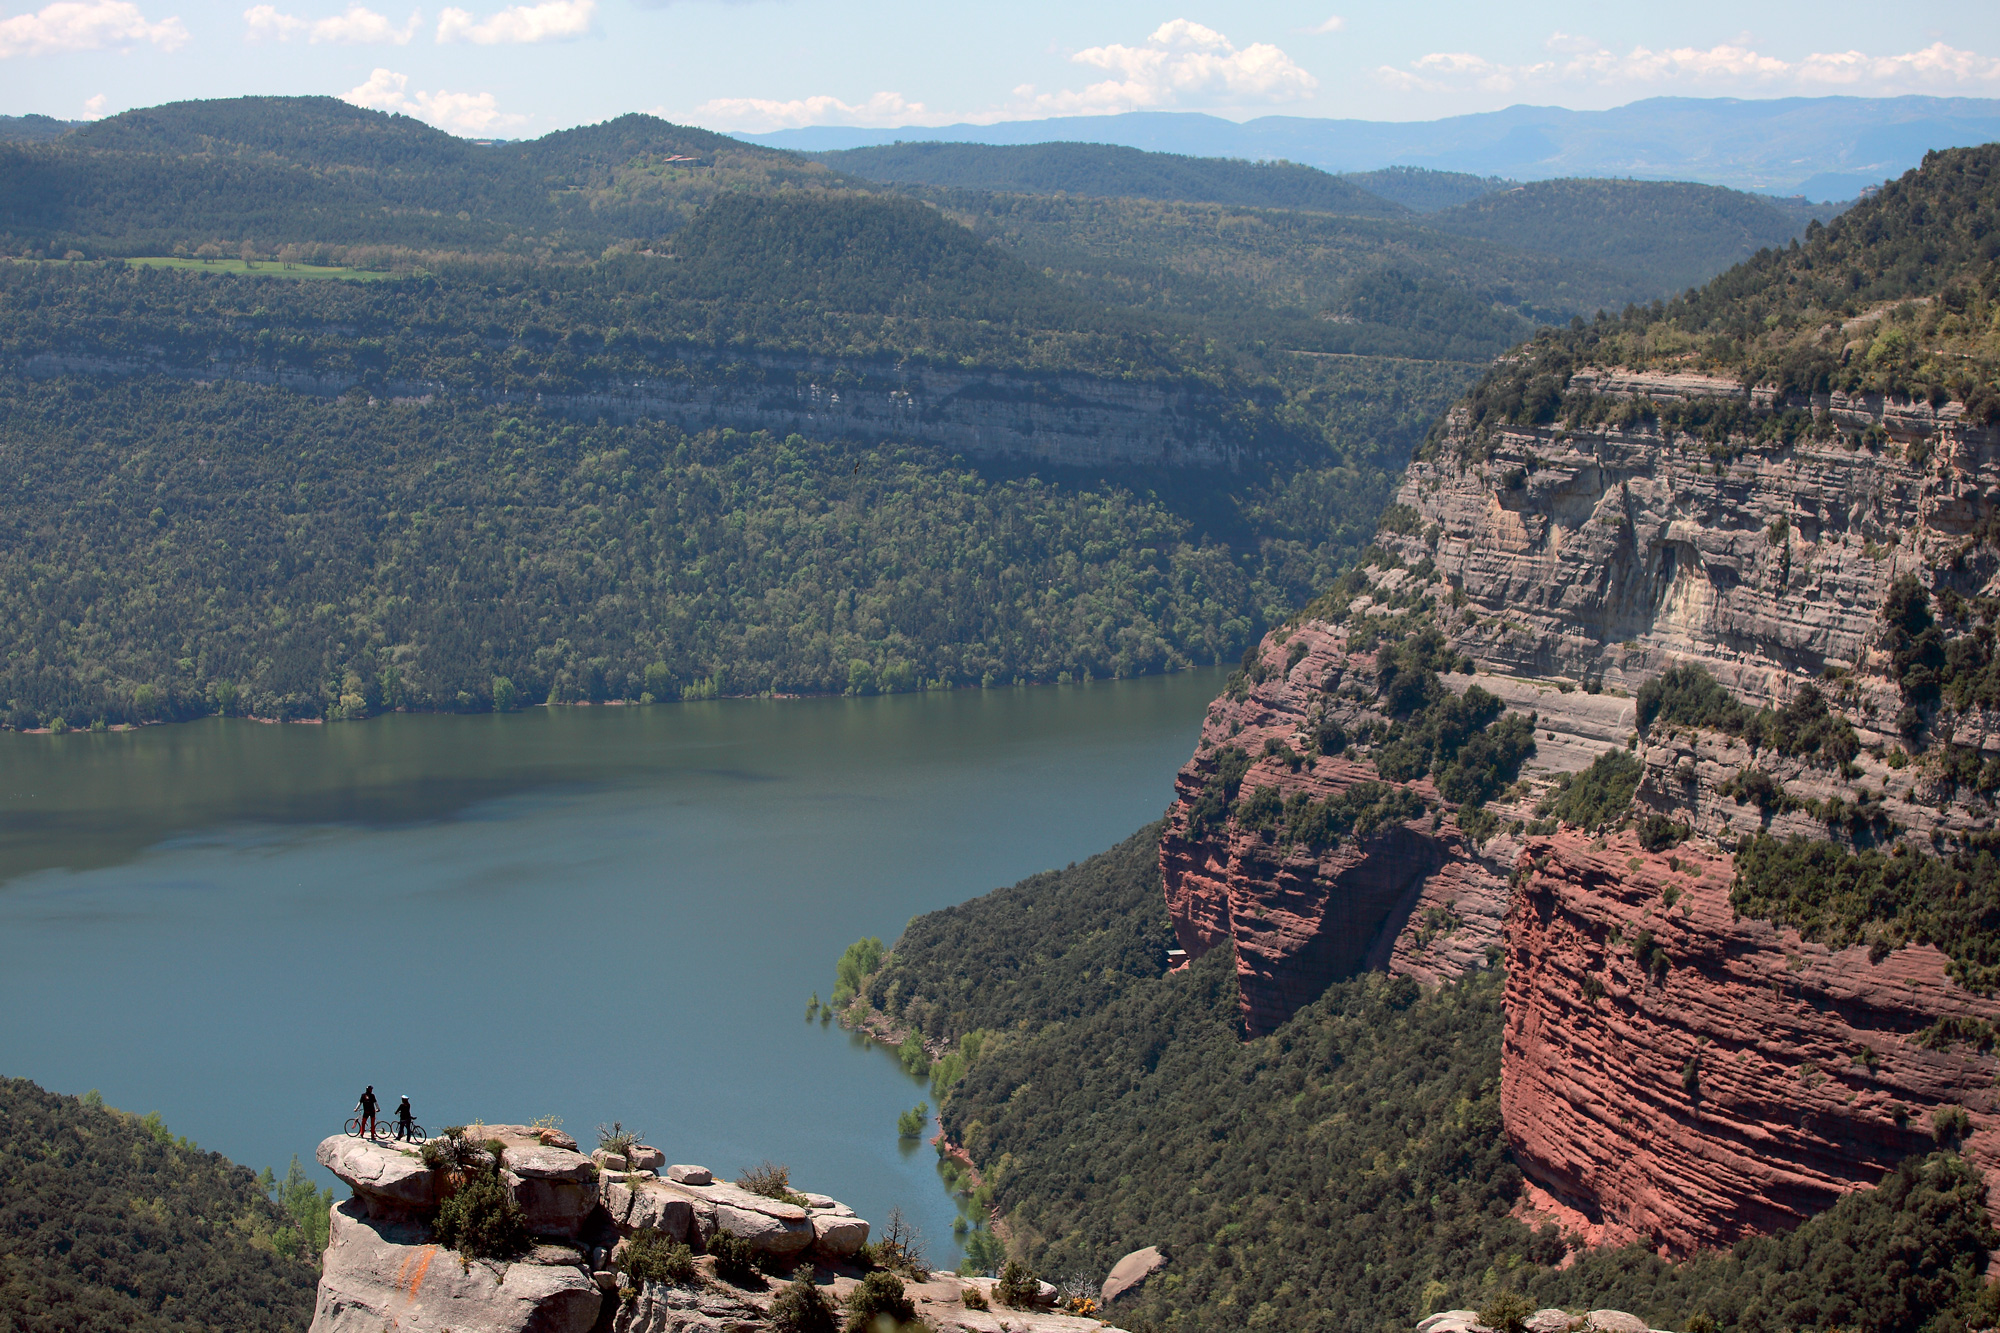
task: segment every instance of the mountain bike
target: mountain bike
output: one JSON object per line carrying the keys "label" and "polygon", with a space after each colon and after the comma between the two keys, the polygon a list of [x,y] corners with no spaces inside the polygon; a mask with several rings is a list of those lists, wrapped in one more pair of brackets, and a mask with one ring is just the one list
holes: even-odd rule
{"label": "mountain bike", "polygon": [[[419,1145],[427,1140],[427,1132],[420,1124],[412,1123],[408,1135],[399,1137],[397,1125],[393,1120],[378,1118],[373,1129],[372,1140],[379,1142],[401,1141]],[[362,1137],[362,1120],[358,1117],[350,1117],[343,1126],[348,1137]]]}

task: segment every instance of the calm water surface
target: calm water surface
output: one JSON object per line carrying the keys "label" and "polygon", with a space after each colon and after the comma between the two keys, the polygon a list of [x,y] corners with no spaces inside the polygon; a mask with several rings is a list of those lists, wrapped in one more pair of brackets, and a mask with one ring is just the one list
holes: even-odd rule
{"label": "calm water surface", "polygon": [[766,1157],[791,1164],[796,1184],[840,1196],[878,1222],[896,1204],[923,1227],[935,1259],[955,1259],[933,1153],[896,1140],[895,1115],[929,1094],[886,1053],[801,1018],[809,992],[829,993],[833,959],[861,934],[892,939],[908,918],[1105,848],[1163,810],[1219,676],[1207,671],[1116,684],[849,700],[728,701],[643,708],[537,709],[502,717],[392,717],[322,728],[214,721],[121,734],[0,737],[0,1071],[136,1111],[159,1110],[173,1129],[250,1166],[283,1165],[338,1127],[365,1081],[392,1102],[406,1092],[426,1125],[558,1116],[589,1147],[595,1126],[618,1119],[669,1153],[731,1174]]}

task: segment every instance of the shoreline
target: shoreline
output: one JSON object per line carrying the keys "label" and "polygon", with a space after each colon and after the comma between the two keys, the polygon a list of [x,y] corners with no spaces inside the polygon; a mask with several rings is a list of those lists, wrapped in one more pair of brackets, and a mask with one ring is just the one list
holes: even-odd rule
{"label": "shoreline", "polygon": [[[1126,677],[1086,677],[1070,680],[1011,682],[989,686],[973,683],[884,693],[850,694],[845,691],[758,692],[651,701],[616,699],[527,704],[504,712],[519,713],[535,709],[610,707],[650,707],[724,701],[888,698],[906,695],[1045,688],[1071,688],[1166,677],[1201,670],[1223,670],[1222,665],[1193,665]],[[467,712],[451,709],[415,709],[399,707],[355,718],[330,719],[325,717],[281,718],[247,714],[210,713],[186,718],[108,724],[104,727],[69,727],[59,733],[49,726],[16,729],[0,726],[0,731],[26,736],[79,735],[131,732],[146,728],[174,726],[220,718],[266,725],[298,725],[319,726],[348,722],[364,722],[387,716],[490,716],[504,710],[489,709]]]}

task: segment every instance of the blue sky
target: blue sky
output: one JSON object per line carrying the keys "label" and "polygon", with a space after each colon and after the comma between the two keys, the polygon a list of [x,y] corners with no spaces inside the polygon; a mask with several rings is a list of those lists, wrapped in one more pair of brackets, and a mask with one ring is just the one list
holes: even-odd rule
{"label": "blue sky", "polygon": [[1766,97],[1830,94],[2000,97],[2000,2],[1920,0],[1902,5],[1692,0],[1670,5],[1292,2],[1053,3],[955,4],[901,0],[461,0],[446,4],[332,0],[202,3],[198,0],[0,0],[0,113],[82,118],[170,100],[247,94],[320,93],[418,116],[456,133],[523,138],[636,110],[713,128],[751,132],[811,124],[935,124],[1139,110],[1198,110],[1240,119],[1267,114],[1412,120],[1526,103],[1600,109],[1655,95]]}

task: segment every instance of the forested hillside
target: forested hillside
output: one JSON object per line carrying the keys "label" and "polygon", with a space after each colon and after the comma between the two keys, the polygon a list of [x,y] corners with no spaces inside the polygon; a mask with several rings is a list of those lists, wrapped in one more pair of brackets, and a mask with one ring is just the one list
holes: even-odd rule
{"label": "forested hillside", "polygon": [[1780,247],[1801,234],[1812,221],[1837,217],[1838,207],[1784,202],[1714,186],[1672,182],[1573,179],[1537,182],[1492,192],[1425,218],[1425,225],[1442,231],[1496,242],[1532,252],[1594,262],[1647,278],[1662,296],[1697,285],[1768,247]]}
{"label": "forested hillside", "polygon": [[[141,1117],[109,1109],[93,1094],[83,1099],[50,1094],[27,1080],[0,1079],[0,1324],[19,1333],[201,1333],[222,1328],[250,1333],[300,1333],[311,1320],[318,1271],[296,1230],[297,1218],[272,1202],[252,1172],[170,1134],[156,1116]],[[323,1240],[328,1199],[307,1185],[299,1194],[311,1196]]]}
{"label": "forested hillside", "polygon": [[[0,617],[11,650],[0,674],[8,725],[90,725],[223,712],[275,717],[357,717],[396,707],[451,710],[723,692],[881,690],[1128,675],[1220,660],[1333,571],[1371,526],[1393,466],[1371,454],[1309,470],[1256,469],[1219,496],[1202,476],[1145,482],[980,471],[936,450],[569,420],[499,408],[316,399],[263,388],[67,380],[46,385],[0,380],[0,456],[6,466]],[[1423,418],[1414,412],[1393,435],[1414,436]]]}
{"label": "forested hillside", "polygon": [[1171,975],[1154,824],[1105,854],[912,922],[863,986],[857,1008],[952,1053],[933,1067],[947,1132],[972,1153],[986,1183],[964,1203],[979,1222],[994,1208],[1011,1250],[1052,1278],[1100,1275],[1126,1251],[1160,1245],[1168,1266],[1114,1314],[1123,1326],[1196,1330],[1281,1329],[1403,1333],[1427,1312],[1484,1307],[1510,1291],[1534,1305],[1625,1308],[1661,1328],[1719,1328],[1759,1333],[1834,1326],[1887,1331],[1986,1325],[2000,1308],[1982,1275],[1991,1232],[1978,1173],[1950,1152],[1919,1160],[1794,1231],[1674,1266],[1641,1248],[1588,1252],[1564,1268],[1569,1246],[1553,1227],[1533,1232],[1509,1215],[1523,1181],[1508,1159],[1498,1103],[1502,984],[1490,970],[1428,994],[1411,980],[1369,974],[1337,984],[1266,1038],[1241,1040],[1232,955],[1226,947]]}
{"label": "forested hillside", "polygon": [[1513,187],[1517,183],[1507,178],[1396,165],[1371,171],[1343,173],[1343,178],[1372,193],[1420,213],[1432,213],[1471,201],[1494,191]]}
{"label": "forested hillside", "polygon": [[1408,210],[1347,179],[1293,163],[1190,157],[1107,145],[1057,142],[1019,146],[915,142],[821,153],[817,159],[838,170],[870,180],[1016,193],[1120,197],[1304,210],[1375,217],[1403,217]]}
{"label": "forested hillside", "polygon": [[[0,604],[12,640],[0,700],[8,725],[74,727],[221,712],[344,719],[393,708],[467,708],[728,692],[898,689],[1129,674],[1226,659],[1326,583],[1361,544],[1422,431],[1492,356],[1546,322],[1647,300],[1657,285],[1624,270],[1380,218],[1321,213],[1355,187],[1302,169],[1115,153],[1123,189],[1239,191],[1285,208],[872,184],[812,160],[636,116],[520,144],[482,145],[328,99],[251,99],[130,111],[38,144],[0,144],[0,353],[1,441],[12,487]],[[371,283],[283,281],[313,262],[373,266]],[[119,256],[185,257],[181,269],[122,264]],[[1021,169],[1075,170],[1066,150]]]}
{"label": "forested hillside", "polygon": [[179,103],[124,113],[44,143],[0,143],[0,253],[141,255],[201,252],[275,254],[289,245],[429,254],[501,252],[539,258],[589,259],[614,242],[660,238],[682,227],[700,206],[732,190],[839,189],[857,184],[808,159],[636,114],[522,143],[483,145],[456,138],[408,117],[363,110],[331,97],[301,97]]}

